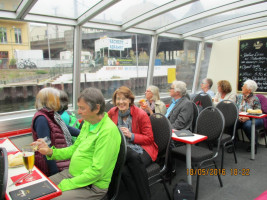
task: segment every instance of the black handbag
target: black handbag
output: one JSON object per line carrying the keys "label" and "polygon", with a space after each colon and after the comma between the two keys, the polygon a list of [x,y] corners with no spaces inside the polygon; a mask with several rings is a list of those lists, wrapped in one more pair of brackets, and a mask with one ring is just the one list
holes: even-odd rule
{"label": "black handbag", "polygon": [[175,185],[174,191],[173,189],[173,194],[174,200],[195,200],[195,194],[191,185],[190,185],[185,181],[182,179]]}

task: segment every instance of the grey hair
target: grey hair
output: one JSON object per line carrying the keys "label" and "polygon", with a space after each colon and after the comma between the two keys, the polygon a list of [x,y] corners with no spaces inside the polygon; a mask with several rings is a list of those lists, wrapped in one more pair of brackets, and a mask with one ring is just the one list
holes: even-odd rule
{"label": "grey hair", "polygon": [[159,92],[159,88],[157,86],[151,85],[150,86],[149,85],[147,89],[151,90],[151,91],[153,95],[153,97],[151,99],[154,101],[160,100]]}
{"label": "grey hair", "polygon": [[243,85],[247,85],[247,89],[251,90],[252,93],[254,93],[257,89],[258,88],[257,83],[253,80],[248,79],[248,80],[245,81]]}
{"label": "grey hair", "polygon": [[207,84],[208,82],[209,88],[210,89],[212,87],[213,83],[212,79],[208,78],[207,78],[203,80],[206,80]]}
{"label": "grey hair", "polygon": [[179,92],[182,96],[185,96],[187,91],[186,84],[186,83],[182,81],[178,81],[177,80],[173,81],[172,85],[174,86],[174,90],[175,92]]}
{"label": "grey hair", "polygon": [[97,109],[97,104],[101,105],[100,106],[100,109],[98,113],[97,114],[99,115],[104,113],[105,111],[105,102],[104,97],[102,93],[99,89],[91,87],[89,88],[84,89],[78,98],[78,102],[82,99],[88,104],[92,112],[93,111],[96,109]]}

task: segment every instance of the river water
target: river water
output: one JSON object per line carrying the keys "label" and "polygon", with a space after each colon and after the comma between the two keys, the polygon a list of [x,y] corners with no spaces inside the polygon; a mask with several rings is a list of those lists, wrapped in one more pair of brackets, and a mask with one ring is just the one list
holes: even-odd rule
{"label": "river water", "polygon": [[[25,99],[21,98],[16,100],[7,99],[9,100],[0,101],[0,113],[12,112],[17,111],[27,110],[31,109],[35,109],[35,98],[31,98]],[[102,91],[105,98],[106,99],[111,99],[114,91],[116,89],[112,90]],[[140,95],[144,95],[145,89],[145,87],[141,87],[143,88],[138,88],[137,90],[133,91],[134,94],[138,96]],[[72,104],[72,96],[69,96],[69,103]]]}

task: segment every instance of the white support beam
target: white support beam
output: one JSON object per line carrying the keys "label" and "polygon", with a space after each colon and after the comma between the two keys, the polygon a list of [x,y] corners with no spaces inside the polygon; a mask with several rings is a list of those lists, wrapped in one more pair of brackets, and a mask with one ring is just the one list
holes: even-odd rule
{"label": "white support beam", "polygon": [[199,80],[198,80],[200,76],[201,60],[204,49],[204,44],[205,44],[203,41],[199,43],[198,49],[198,53],[197,57],[196,66],[194,77],[192,90],[192,94],[195,94],[196,92],[197,87]]}
{"label": "white support beam", "polygon": [[267,26],[262,27],[256,28],[255,28],[243,31],[232,33],[234,34],[225,35],[217,38],[213,38],[217,41],[218,41],[234,37],[237,37],[241,35],[245,35],[249,33],[253,33],[261,31],[263,31],[267,30]]}
{"label": "white support beam", "polygon": [[267,22],[261,22],[263,23],[258,23],[250,25],[237,28],[222,32],[221,32],[217,34],[212,35],[204,38],[205,41],[210,40],[215,38],[220,37],[224,35],[232,34],[238,32],[247,30],[251,29],[255,29],[255,28],[267,26]]}
{"label": "white support beam", "polygon": [[128,30],[124,32],[127,32],[140,34],[151,35],[155,35],[155,31],[143,29],[135,28],[129,28],[131,29],[126,29]]}
{"label": "white support beam", "polygon": [[91,28],[105,30],[120,31],[120,26],[118,25],[105,24],[101,23],[89,22],[86,23],[82,26],[86,28]]}
{"label": "white support beam", "polygon": [[56,17],[49,16],[45,16],[34,14],[28,14],[24,19],[24,21],[34,22],[41,23],[53,24],[58,25],[75,26],[76,24],[76,20],[69,19]]}
{"label": "white support beam", "polygon": [[82,40],[82,27],[80,26],[75,26],[74,31],[74,43],[73,60],[73,109],[76,110],[77,110],[77,100],[80,93],[80,80],[81,58]]}
{"label": "white support beam", "polygon": [[158,35],[153,35],[155,36],[152,36],[151,46],[150,50],[149,65],[147,75],[147,83],[146,87],[148,87],[148,86],[153,84],[153,80],[154,68],[155,61],[157,48]]}
{"label": "white support beam", "polygon": [[181,36],[183,35],[172,33],[162,33],[160,34],[159,35],[159,36],[164,37],[174,38],[178,39],[182,39],[196,41],[203,41],[203,40],[202,38],[194,37],[187,37],[185,38]]}
{"label": "white support beam", "polygon": [[16,16],[15,12],[7,11],[0,10],[0,19],[9,19],[7,20],[11,19],[16,20]]}
{"label": "white support beam", "polygon": [[212,9],[206,11],[192,16],[168,25],[163,27],[156,30],[156,34],[159,34],[170,30],[188,23],[205,18],[216,15],[233,10],[251,5],[254,5],[260,3],[264,3],[264,0],[242,0],[244,1],[239,1],[235,3],[227,4],[227,5]]}
{"label": "white support beam", "polygon": [[97,15],[110,7],[120,1],[121,0],[103,0],[101,1],[93,7],[90,9],[77,19],[77,25],[82,25]]}
{"label": "white support beam", "polygon": [[16,19],[20,19],[20,20],[24,19],[27,14],[28,14],[31,9],[35,4],[38,1],[36,0],[22,0],[22,1],[19,6],[16,12]]}
{"label": "white support beam", "polygon": [[146,13],[141,13],[143,14],[129,21],[122,25],[122,29],[123,31],[127,29],[143,22],[160,15],[164,13],[166,13],[170,11],[175,9],[193,2],[197,0],[182,0],[178,1],[173,1],[169,3],[152,10]]}
{"label": "white support beam", "polygon": [[214,24],[201,28],[188,32],[184,34],[183,33],[183,37],[187,37],[190,36],[203,32],[218,28],[229,25],[242,22],[251,20],[260,18],[265,17],[267,16],[267,11],[262,12],[258,13],[257,13],[245,16],[244,16],[229,20]]}

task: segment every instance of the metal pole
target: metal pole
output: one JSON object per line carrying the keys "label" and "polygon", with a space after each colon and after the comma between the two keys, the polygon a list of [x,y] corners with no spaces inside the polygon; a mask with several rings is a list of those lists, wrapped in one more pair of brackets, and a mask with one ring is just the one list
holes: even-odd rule
{"label": "metal pole", "polygon": [[49,60],[51,60],[51,56],[50,47],[49,34],[49,24],[47,24],[47,36],[48,48],[48,52]]}
{"label": "metal pole", "polygon": [[203,51],[204,43],[203,41],[199,43],[198,53],[197,57],[196,68],[194,78],[192,90],[193,95],[196,92],[198,81],[200,73],[201,63],[201,58]]}
{"label": "metal pole", "polygon": [[81,52],[82,44],[81,39],[82,27],[80,26],[75,26],[74,31],[74,51],[73,64],[74,62],[73,69],[73,109],[76,110],[77,110],[77,102],[78,96],[80,93],[80,80],[81,62]]}
{"label": "metal pole", "polygon": [[138,63],[139,65],[138,61],[139,62],[138,58],[139,60],[138,55],[138,49],[137,38],[137,34],[135,35],[136,41],[136,63],[137,75],[138,78]]}
{"label": "metal pole", "polygon": [[148,79],[147,77],[147,88],[150,85],[152,85],[153,81],[154,67],[156,55],[157,47],[158,35],[156,35],[152,36],[152,38],[150,52],[149,65],[147,75]]}

